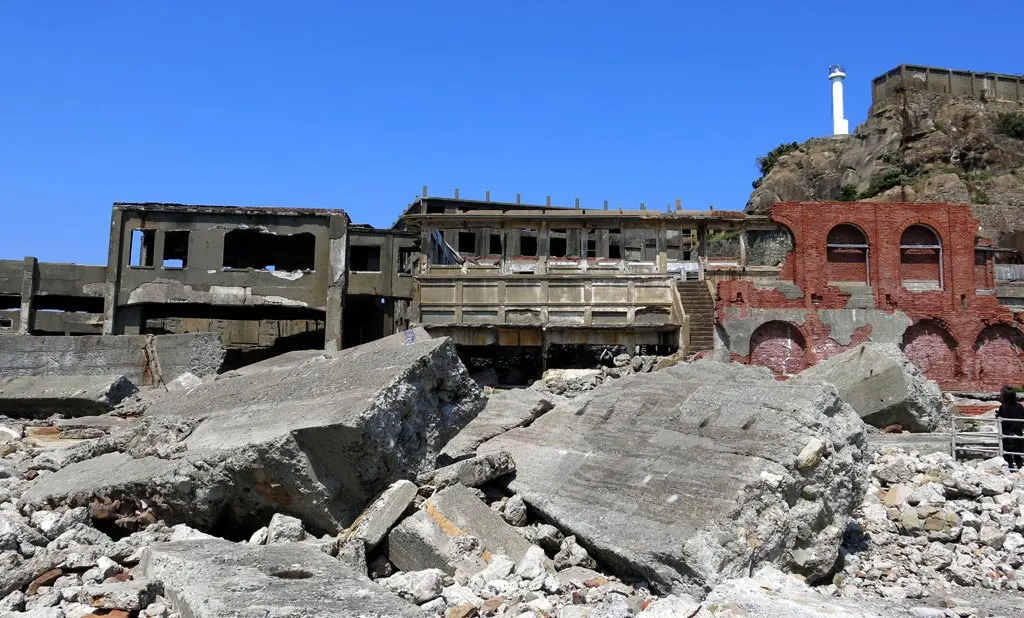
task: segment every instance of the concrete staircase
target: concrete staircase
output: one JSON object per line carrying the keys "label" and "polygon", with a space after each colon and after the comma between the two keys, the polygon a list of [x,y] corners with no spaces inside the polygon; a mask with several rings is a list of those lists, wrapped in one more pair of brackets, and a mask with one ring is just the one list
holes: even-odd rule
{"label": "concrete staircase", "polygon": [[690,344],[687,354],[713,348],[714,318],[714,300],[709,291],[705,281],[692,281],[688,282],[680,281],[677,286],[684,312],[690,317]]}

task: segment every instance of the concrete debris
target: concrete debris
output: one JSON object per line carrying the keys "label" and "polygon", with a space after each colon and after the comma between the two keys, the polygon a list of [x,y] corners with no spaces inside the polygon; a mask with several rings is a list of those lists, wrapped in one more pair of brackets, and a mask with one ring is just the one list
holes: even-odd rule
{"label": "concrete debris", "polygon": [[17,418],[42,419],[58,414],[70,417],[96,415],[108,412],[127,397],[138,392],[138,388],[125,376],[76,376],[58,375],[54,376],[29,376],[0,378],[0,414]]}
{"label": "concrete debris", "polygon": [[912,432],[931,432],[942,426],[945,417],[943,400],[938,385],[925,377],[920,371],[903,353],[896,344],[865,343],[806,369],[795,377],[793,381],[818,380],[834,383],[839,390],[841,398],[852,406],[866,423],[881,429],[896,424]]}
{"label": "concrete debris", "polygon": [[[864,427],[853,410],[840,400],[834,387],[821,383],[796,384],[776,381],[765,369],[702,361],[617,380],[545,414],[528,427],[512,430],[480,446],[481,453],[509,450],[517,463],[517,473],[508,486],[545,520],[570,533],[595,557],[610,565],[642,575],[661,592],[696,593],[726,578],[741,576],[762,562],[772,562],[816,580],[827,575],[835,562],[846,521],[863,496],[865,459]],[[813,439],[822,442],[826,448],[815,468],[798,469],[798,456]]]}
{"label": "concrete debris", "polygon": [[454,485],[437,493],[424,503],[419,510],[396,526],[388,536],[388,556],[394,564],[404,571],[413,571],[434,568],[453,574],[459,569],[473,573],[485,568],[492,554],[505,554],[515,561],[521,560],[531,545],[496,513],[468,489],[459,485]]}
{"label": "concrete debris", "polygon": [[417,488],[414,483],[404,480],[399,480],[394,483],[363,512],[343,535],[344,540],[360,540],[364,542],[367,549],[372,550],[383,540],[394,525],[398,522],[417,495]]}
{"label": "concrete debris", "polygon": [[218,540],[201,540],[153,545],[145,551],[139,569],[143,576],[163,582],[164,594],[178,612],[191,618],[232,618],[238,616],[301,616],[305,618],[324,618],[340,616],[409,617],[423,618],[423,613],[414,606],[324,553],[300,543],[285,543],[258,547]]}
{"label": "concrete debris", "polygon": [[296,542],[305,540],[307,535],[303,527],[302,521],[296,518],[278,513],[273,515],[268,525],[267,540],[268,544],[284,542]]}
{"label": "concrete debris", "polygon": [[[25,498],[37,504],[87,505],[95,498],[117,499],[122,511],[144,510],[141,505],[149,505],[158,518],[207,530],[219,523],[266,523],[276,511],[300,517],[312,532],[337,532],[348,526],[369,502],[397,478],[414,478],[431,470],[441,447],[479,411],[484,402],[478,387],[470,380],[450,339],[436,339],[369,350],[360,345],[326,359],[314,359],[286,368],[214,381],[154,401],[127,446],[130,454],[114,453],[69,465],[38,481]],[[154,443],[148,451],[132,445]]]}
{"label": "concrete debris", "polygon": [[490,395],[484,409],[443,448],[440,463],[455,461],[473,455],[480,444],[511,429],[528,425],[566,399],[548,392],[533,389],[514,389]]}
{"label": "concrete debris", "polygon": [[508,452],[498,452],[490,454],[478,456],[460,461],[445,467],[435,470],[429,478],[429,483],[439,489],[458,484],[468,487],[478,487],[499,478],[515,472],[515,463]]}

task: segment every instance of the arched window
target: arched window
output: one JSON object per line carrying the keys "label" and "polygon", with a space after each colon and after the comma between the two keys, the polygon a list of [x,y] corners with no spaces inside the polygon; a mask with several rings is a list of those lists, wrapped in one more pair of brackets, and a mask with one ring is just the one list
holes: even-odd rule
{"label": "arched window", "polygon": [[943,287],[942,253],[941,241],[938,235],[929,227],[919,224],[909,226],[903,233],[900,242],[900,270],[903,287],[910,290],[939,290]]}
{"label": "arched window", "polygon": [[826,275],[828,283],[855,283],[868,284],[870,275],[869,262],[869,247],[866,235],[860,228],[850,224],[841,224],[832,228],[827,237],[827,256]]}
{"label": "arched window", "polygon": [[779,375],[794,375],[807,367],[806,346],[805,338],[796,326],[787,322],[777,321],[771,321],[761,325],[752,333],[750,341],[750,363],[756,365],[767,367]]}

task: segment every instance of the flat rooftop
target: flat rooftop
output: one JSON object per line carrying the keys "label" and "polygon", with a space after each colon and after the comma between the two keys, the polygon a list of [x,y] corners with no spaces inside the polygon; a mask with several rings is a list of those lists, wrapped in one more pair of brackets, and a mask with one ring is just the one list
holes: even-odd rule
{"label": "flat rooftop", "polygon": [[347,213],[342,209],[307,208],[303,207],[279,206],[242,206],[220,205],[198,205],[174,203],[152,202],[114,202],[114,209],[124,211],[170,213],[187,215],[192,214],[234,215],[253,216],[321,216],[342,215],[348,218]]}

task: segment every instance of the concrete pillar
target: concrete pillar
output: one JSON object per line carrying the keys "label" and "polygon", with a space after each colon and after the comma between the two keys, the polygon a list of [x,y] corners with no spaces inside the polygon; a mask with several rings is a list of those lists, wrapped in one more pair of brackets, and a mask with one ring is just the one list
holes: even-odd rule
{"label": "concrete pillar", "polygon": [[343,346],[343,320],[344,298],[347,286],[347,246],[348,242],[347,233],[347,215],[330,215],[329,220],[329,265],[325,325],[325,350],[332,351],[340,351]]}
{"label": "concrete pillar", "polygon": [[127,258],[124,253],[123,240],[123,212],[115,207],[112,212],[112,216],[109,240],[104,296],[103,328],[102,333],[107,336],[115,333],[116,311],[118,299],[118,291],[122,269]]}
{"label": "concrete pillar", "polygon": [[745,268],[747,265],[747,257],[746,234],[746,230],[741,230],[739,236],[739,266]]}
{"label": "concrete pillar", "polygon": [[35,325],[35,311],[33,305],[34,296],[38,288],[39,279],[37,258],[26,256],[24,259],[24,264],[23,279],[21,293],[20,322],[18,332],[20,334],[30,334]]}

